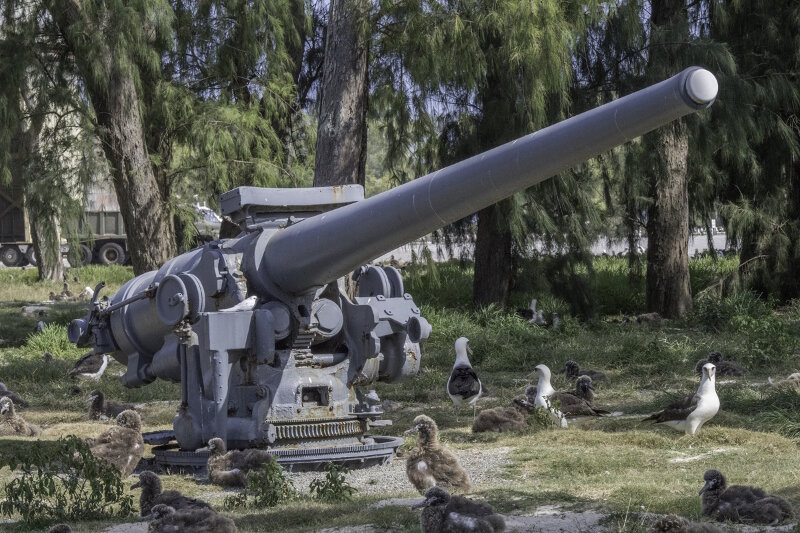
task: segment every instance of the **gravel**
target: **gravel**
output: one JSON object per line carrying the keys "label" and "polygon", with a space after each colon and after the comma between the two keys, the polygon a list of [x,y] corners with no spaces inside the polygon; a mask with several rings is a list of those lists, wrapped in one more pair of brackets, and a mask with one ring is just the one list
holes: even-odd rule
{"label": "gravel", "polygon": [[[347,482],[352,486],[358,489],[360,495],[417,494],[414,488],[408,481],[405,470],[405,460],[396,458],[392,463],[380,466],[350,471],[346,478]],[[514,448],[508,447],[493,448],[489,454],[484,450],[451,450],[468,473],[473,488],[478,488],[484,485],[495,485],[504,467],[509,461],[509,456]],[[319,472],[295,472],[287,474],[300,494],[308,493],[310,482],[316,478],[322,478],[326,474]]]}

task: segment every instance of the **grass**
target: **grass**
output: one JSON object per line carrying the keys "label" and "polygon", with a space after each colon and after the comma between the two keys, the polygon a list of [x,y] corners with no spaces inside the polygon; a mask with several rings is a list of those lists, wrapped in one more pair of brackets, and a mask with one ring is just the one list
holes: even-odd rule
{"label": "grass", "polygon": [[[376,383],[380,397],[400,403],[391,416],[394,425],[375,432],[397,435],[410,426],[414,417],[423,411],[436,419],[442,430],[442,441],[461,453],[488,455],[500,447],[512,449],[498,472],[475,486],[475,494],[506,514],[532,514],[540,505],[556,505],[569,510],[595,509],[609,515],[605,525],[615,531],[644,531],[639,512],[672,513],[699,519],[699,491],[705,469],[720,468],[732,482],[759,485],[800,505],[800,409],[800,393],[766,386],[767,377],[782,378],[800,367],[800,305],[779,308],[743,292],[721,297],[718,291],[701,291],[733,275],[737,264],[731,260],[692,260],[692,289],[697,296],[694,312],[685,321],[666,321],[656,324],[621,324],[611,319],[641,311],[642,289],[630,284],[624,260],[600,257],[595,262],[592,282],[600,311],[586,323],[572,317],[564,295],[548,293],[535,264],[527,274],[528,283],[517,283],[513,301],[521,308],[537,295],[542,309],[561,312],[562,324],[558,331],[532,327],[512,314],[495,309],[470,310],[471,269],[455,262],[440,264],[435,274],[422,267],[406,278],[406,286],[434,328],[423,348],[422,373],[402,384]],[[21,315],[20,307],[39,300],[52,289],[37,285],[28,271],[0,271],[0,378],[33,403],[22,415],[45,427],[45,440],[68,434],[95,435],[107,427],[103,423],[86,421],[83,395],[74,396],[65,374],[82,352],[64,341],[68,320],[83,315],[86,303],[58,303],[47,312],[48,327],[39,334],[32,333],[38,317]],[[532,427],[519,434],[471,434],[469,414],[464,409],[458,422],[443,388],[453,362],[452,344],[459,335],[469,337],[474,356],[471,361],[492,395],[481,401],[480,408],[505,404],[531,381],[527,376],[539,362],[558,370],[567,358],[607,372],[611,382],[597,385],[597,405],[624,415],[574,422],[567,431]],[[241,531],[305,531],[370,524],[381,531],[418,531],[418,514],[405,507],[367,508],[379,499],[417,496],[410,486],[378,495],[355,492],[352,502],[324,503],[303,499],[286,502],[265,510],[240,509],[228,512]],[[697,386],[694,362],[715,349],[751,369],[745,378],[719,380],[722,411],[695,438],[687,436],[640,420],[668,400],[692,392]],[[179,395],[179,386],[160,381],[139,389],[124,389],[115,375],[125,367],[114,362],[97,386],[114,399],[147,404],[142,413],[146,431],[170,427]],[[165,487],[207,500],[220,511],[229,492],[200,483],[187,476],[163,476]],[[74,269],[84,285],[106,278],[117,288],[131,275],[126,269],[93,269]],[[87,522],[72,524],[75,531],[99,531],[109,523]],[[41,363],[43,350],[56,356],[50,366]],[[566,380],[555,373],[555,388],[567,388]],[[0,469],[0,485],[14,474]]]}

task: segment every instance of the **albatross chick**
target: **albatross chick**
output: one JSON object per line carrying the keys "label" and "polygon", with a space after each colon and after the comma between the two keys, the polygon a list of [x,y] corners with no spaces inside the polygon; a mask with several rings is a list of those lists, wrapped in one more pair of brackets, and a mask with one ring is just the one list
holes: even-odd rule
{"label": "albatross chick", "polygon": [[606,374],[600,371],[593,370],[581,369],[578,363],[573,360],[567,360],[564,365],[562,372],[565,373],[568,379],[575,379],[582,375],[589,376],[594,381],[606,381],[607,377]]}
{"label": "albatross chick", "polygon": [[408,452],[406,464],[406,470],[409,480],[421,494],[428,489],[434,486],[443,487],[453,492],[469,492],[470,484],[466,473],[452,453],[441,446],[438,440],[438,428],[434,420],[425,415],[418,415],[413,422],[413,427],[405,432],[406,434],[417,431],[418,437],[415,447]]}
{"label": "albatross chick", "polygon": [[566,416],[601,416],[609,414],[608,411],[597,409],[592,406],[592,401],[594,397],[594,389],[592,383],[592,379],[586,375],[581,375],[576,382],[576,388],[575,392],[555,392],[550,398],[558,401],[561,412]]}
{"label": "albatross chick", "polygon": [[88,416],[90,420],[95,420],[103,418],[101,417],[116,418],[122,412],[126,410],[135,410],[135,405],[128,403],[122,403],[106,400],[104,394],[99,390],[93,390],[90,394],[88,400],[91,402],[89,407]]}
{"label": "albatross chick", "polygon": [[207,463],[208,476],[211,483],[224,486],[233,486],[244,487],[247,483],[246,473],[252,470],[261,468],[265,463],[274,462],[274,457],[266,451],[258,449],[235,450],[227,451],[224,441],[219,438],[211,438],[208,443],[208,448],[211,453]]}
{"label": "albatross chick", "polygon": [[234,533],[238,531],[233,521],[228,518],[219,515],[214,511],[208,508],[189,509],[180,511],[166,504],[158,504],[153,506],[150,514],[140,520],[145,521],[153,520],[149,526],[149,533]]}
{"label": "albatross chick", "polygon": [[186,497],[179,492],[174,490],[163,491],[162,483],[158,475],[150,471],[142,471],[139,476],[139,480],[131,486],[131,489],[138,488],[142,489],[140,497],[140,516],[145,517],[151,514],[155,505],[162,504],[171,507],[176,511],[193,511],[199,509],[211,509],[208,504],[198,499]]}
{"label": "albatross chick", "polygon": [[24,436],[35,437],[41,435],[41,430],[38,426],[28,423],[21,417],[15,413],[14,404],[12,400],[8,397],[0,397],[0,436]]}
{"label": "albatross chick", "polygon": [[720,405],[719,399],[715,390],[715,368],[713,364],[707,362],[703,368],[703,373],[700,385],[696,393],[672,403],[662,410],[647,417],[644,421],[652,420],[657,423],[663,423],[679,431],[683,431],[687,434],[693,435],[718,412]]}
{"label": "albatross chick", "polygon": [[478,414],[473,423],[472,428],[472,433],[487,432],[509,432],[520,431],[527,427],[527,415],[534,407],[530,402],[526,396],[521,396],[514,399],[509,407],[497,407],[483,410]]}
{"label": "albatross chick", "polygon": [[144,444],[141,432],[141,420],[139,414],[132,410],[125,410],[116,417],[116,426],[109,429],[96,438],[90,438],[84,439],[89,446],[92,454],[97,458],[105,460],[117,468],[125,478],[132,474],[144,454]]}
{"label": "albatross chick", "polygon": [[0,380],[0,397],[7,397],[11,399],[15,406],[22,407],[29,407],[29,403],[23,399],[20,395],[15,392],[9,391],[6,385]]}
{"label": "albatross chick", "polygon": [[716,366],[716,375],[740,376],[744,376],[745,372],[744,368],[732,361],[723,359],[722,352],[714,351],[709,354],[707,358],[701,359],[696,363],[695,371],[700,375],[705,364],[710,363]]}
{"label": "albatross chick", "polygon": [[452,496],[445,490],[440,487],[432,487],[425,492],[425,500],[412,506],[412,509],[423,508],[420,518],[420,526],[423,533],[488,533],[505,531],[505,519],[500,515],[496,514],[490,505],[482,502],[477,502],[461,496]]}
{"label": "albatross chick", "polygon": [[701,511],[703,515],[712,517],[717,520],[768,525],[776,525],[793,517],[794,513],[791,504],[781,497],[767,494],[761,489],[756,487],[740,485],[727,486],[727,481],[722,473],[711,468],[704,473],[705,486],[700,490],[701,500]]}

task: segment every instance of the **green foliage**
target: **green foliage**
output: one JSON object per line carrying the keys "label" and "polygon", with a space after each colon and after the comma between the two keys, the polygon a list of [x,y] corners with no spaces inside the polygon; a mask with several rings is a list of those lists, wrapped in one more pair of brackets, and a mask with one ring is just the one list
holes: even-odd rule
{"label": "green foliage", "polygon": [[247,486],[240,492],[225,498],[224,504],[227,509],[244,508],[267,508],[297,497],[297,493],[291,480],[285,476],[281,467],[273,460],[264,465],[262,469],[249,471],[247,476],[248,482]]}
{"label": "green foliage", "polygon": [[74,436],[67,436],[55,441],[38,441],[17,446],[10,441],[6,442],[0,454],[0,466],[22,471],[20,475],[3,487],[5,499],[0,502],[0,514],[7,517],[20,516],[23,523],[31,525],[51,522],[96,519],[121,518],[129,516],[133,509],[133,499],[126,493],[118,470],[107,462],[95,459],[86,443]]}
{"label": "green foliage", "polygon": [[40,357],[45,352],[60,356],[83,353],[83,349],[77,348],[68,340],[67,329],[65,326],[57,324],[47,324],[43,330],[30,335],[26,343],[26,351],[36,354]]}
{"label": "green foliage", "polygon": [[345,476],[350,472],[344,465],[340,466],[333,463],[328,463],[326,467],[326,475],[324,479],[315,479],[311,481],[309,487],[312,498],[327,503],[337,503],[351,500],[357,489],[349,485]]}

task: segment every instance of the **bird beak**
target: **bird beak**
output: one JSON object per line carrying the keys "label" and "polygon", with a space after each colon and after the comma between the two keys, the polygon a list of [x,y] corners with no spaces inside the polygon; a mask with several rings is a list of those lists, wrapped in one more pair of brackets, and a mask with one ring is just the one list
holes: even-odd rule
{"label": "bird beak", "polygon": [[140,488],[141,486],[141,481],[138,481],[132,485],[131,488],[131,489]]}
{"label": "bird beak", "polygon": [[472,356],[473,354],[473,352],[471,348],[467,344],[466,348],[468,355]]}
{"label": "bird beak", "polygon": [[2,408],[0,408],[0,414],[4,414],[8,411],[8,407],[5,405],[4,404]]}
{"label": "bird beak", "polygon": [[150,514],[146,516],[143,516],[138,519],[138,521],[143,522],[148,522],[156,518],[155,512]]}
{"label": "bird beak", "polygon": [[413,504],[411,507],[412,511],[417,509],[426,507],[430,505],[431,501],[430,499],[424,499],[423,501]]}
{"label": "bird beak", "polygon": [[704,486],[704,487],[700,489],[699,494],[700,495],[704,494],[707,491],[711,488],[711,481],[708,481]]}
{"label": "bird beak", "polygon": [[409,435],[417,432],[418,431],[416,426],[410,428],[402,433],[405,435]]}
{"label": "bird beak", "polygon": [[590,390],[594,391],[595,390],[594,385],[590,383],[588,386]]}

